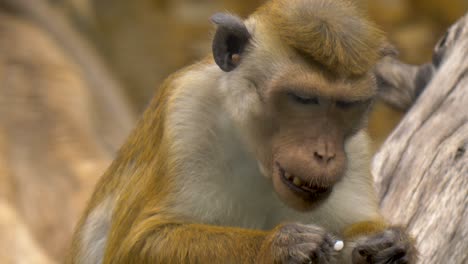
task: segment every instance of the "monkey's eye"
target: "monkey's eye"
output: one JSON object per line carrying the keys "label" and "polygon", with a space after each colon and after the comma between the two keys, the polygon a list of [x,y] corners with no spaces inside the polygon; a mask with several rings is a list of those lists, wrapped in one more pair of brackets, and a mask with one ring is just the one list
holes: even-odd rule
{"label": "monkey's eye", "polygon": [[336,106],[343,109],[347,109],[352,107],[358,104],[360,102],[356,101],[336,101]]}
{"label": "monkey's eye", "polygon": [[302,104],[307,105],[318,104],[318,99],[314,97],[307,97],[303,96],[290,92],[289,91],[288,95],[293,101]]}

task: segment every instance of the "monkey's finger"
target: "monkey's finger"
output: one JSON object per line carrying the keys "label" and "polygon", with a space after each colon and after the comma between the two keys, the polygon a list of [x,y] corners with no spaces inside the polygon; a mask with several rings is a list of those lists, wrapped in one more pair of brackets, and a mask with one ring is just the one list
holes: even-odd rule
{"label": "monkey's finger", "polygon": [[296,263],[300,264],[303,263],[307,263],[311,260],[310,257],[311,248],[317,247],[316,246],[316,244],[312,243],[306,243],[297,245],[291,247],[288,252],[289,254],[289,259],[288,263]]}
{"label": "monkey's finger", "polygon": [[375,263],[405,263],[406,260],[407,262],[407,252],[405,247],[401,246],[396,246],[394,247],[390,247],[378,252],[374,255],[372,259],[373,259]]}
{"label": "monkey's finger", "polygon": [[377,251],[383,249],[388,248],[394,245],[394,238],[386,235],[382,235],[384,236],[373,237],[368,239],[359,246],[368,249],[366,250],[373,251]]}
{"label": "monkey's finger", "polygon": [[295,243],[299,244],[304,243],[315,243],[319,245],[323,243],[331,244],[326,240],[324,236],[316,234],[306,233],[298,233],[293,236],[294,238]]}

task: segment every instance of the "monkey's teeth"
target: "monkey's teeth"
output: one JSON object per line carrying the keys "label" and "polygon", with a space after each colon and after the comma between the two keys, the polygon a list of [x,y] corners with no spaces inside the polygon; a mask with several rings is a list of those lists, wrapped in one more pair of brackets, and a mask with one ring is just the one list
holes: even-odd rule
{"label": "monkey's teeth", "polygon": [[302,181],[297,177],[294,177],[293,182],[293,184],[299,187],[302,185]]}
{"label": "monkey's teeth", "polygon": [[287,172],[285,172],[285,177],[286,179],[291,180],[293,176],[291,176],[293,175]]}

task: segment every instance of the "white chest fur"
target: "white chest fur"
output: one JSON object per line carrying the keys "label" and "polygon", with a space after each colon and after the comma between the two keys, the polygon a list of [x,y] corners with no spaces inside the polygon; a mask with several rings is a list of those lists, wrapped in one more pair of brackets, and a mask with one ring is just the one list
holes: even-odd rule
{"label": "white chest fur", "polygon": [[192,91],[188,94],[179,94],[173,106],[174,111],[169,111],[170,135],[175,141],[171,148],[173,157],[177,157],[176,161],[178,174],[182,179],[177,195],[181,201],[187,201],[187,203],[179,203],[174,210],[181,214],[190,216],[196,220],[206,223],[247,227],[252,228],[263,228],[267,220],[267,215],[271,202],[275,198],[269,181],[261,175],[256,161],[244,147],[229,116],[225,114],[219,96],[208,90]]}
{"label": "white chest fur", "polygon": [[[347,142],[346,151],[350,158],[346,175],[343,180],[336,185],[331,196],[322,206],[311,212],[301,213],[286,207],[274,193],[270,180],[263,177],[256,161],[239,136],[239,131],[233,124],[232,115],[227,114],[223,100],[226,95],[224,89],[213,89],[216,75],[188,75],[180,81],[180,87],[193,85],[197,90],[187,87],[180,89],[169,110],[168,126],[170,135],[175,141],[171,149],[173,157],[177,157],[176,161],[178,176],[182,178],[177,195],[181,201],[173,210],[202,223],[263,229],[268,229],[283,221],[294,221],[319,224],[333,232],[337,232],[346,225],[358,221],[366,220],[376,217],[377,207],[370,174],[368,168],[369,164],[367,138],[364,132],[359,133]],[[250,103],[253,98],[243,100],[237,100],[237,104]],[[202,81],[205,85],[195,84]]]}

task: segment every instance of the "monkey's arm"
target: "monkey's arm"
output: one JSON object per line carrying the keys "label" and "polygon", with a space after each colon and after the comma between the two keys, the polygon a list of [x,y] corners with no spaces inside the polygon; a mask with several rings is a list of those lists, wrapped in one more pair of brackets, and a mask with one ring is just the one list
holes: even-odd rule
{"label": "monkey's arm", "polygon": [[259,250],[268,233],[264,231],[252,230],[237,228],[214,226],[200,224],[184,223],[175,223],[154,221],[153,224],[151,220],[138,223],[132,230],[127,237],[122,241],[110,240],[114,242],[109,244],[106,253],[104,263],[218,263],[254,263]]}
{"label": "monkey's arm", "polygon": [[328,263],[335,263],[335,254],[332,249],[334,240],[324,229],[313,225],[305,225],[292,223],[280,225],[269,231],[252,230],[239,228],[216,226],[192,223],[177,223],[153,221],[154,219],[136,225],[121,243],[118,239],[110,239],[114,242],[108,246],[104,263],[218,263],[255,264],[288,263],[307,263],[312,260],[315,264]]}

